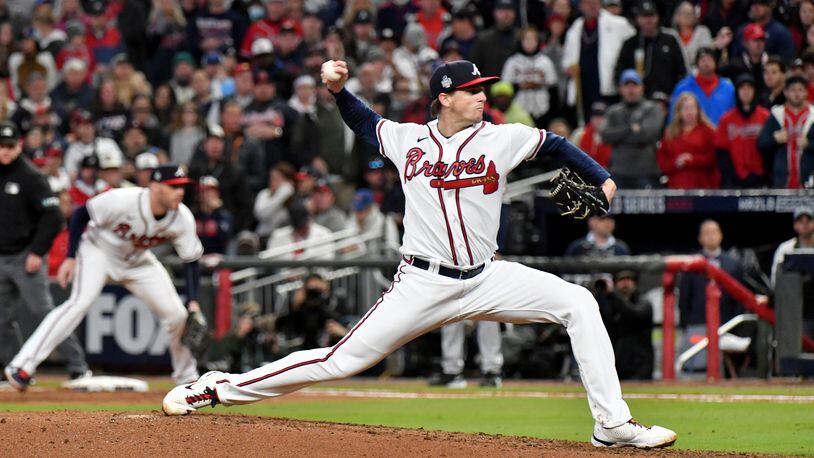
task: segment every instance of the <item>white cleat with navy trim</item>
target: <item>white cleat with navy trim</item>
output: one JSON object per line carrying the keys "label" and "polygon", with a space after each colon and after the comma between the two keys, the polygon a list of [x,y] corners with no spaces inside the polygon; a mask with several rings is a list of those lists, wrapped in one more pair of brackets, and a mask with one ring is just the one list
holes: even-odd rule
{"label": "white cleat with navy trim", "polygon": [[674,431],[658,426],[647,426],[637,423],[633,418],[624,424],[613,428],[604,428],[599,423],[595,424],[593,435],[590,442],[597,447],[635,447],[645,449],[669,447],[675,443],[677,436]]}
{"label": "white cleat with navy trim", "polygon": [[211,371],[206,373],[193,383],[178,386],[169,391],[163,400],[162,409],[165,414],[169,416],[187,415],[203,407],[209,406],[213,407],[220,402],[217,396],[215,385],[217,381],[224,378],[227,374],[217,371]]}

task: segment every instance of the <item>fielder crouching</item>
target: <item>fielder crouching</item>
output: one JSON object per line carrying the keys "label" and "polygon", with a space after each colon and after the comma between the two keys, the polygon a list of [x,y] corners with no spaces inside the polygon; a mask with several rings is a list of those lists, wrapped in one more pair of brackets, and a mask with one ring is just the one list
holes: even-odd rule
{"label": "fielder crouching", "polygon": [[192,213],[182,202],[186,185],[191,182],[182,167],[173,165],[163,165],[153,170],[149,188],[132,187],[111,190],[96,196],[74,211],[71,219],[68,254],[58,271],[57,279],[64,289],[72,280],[72,290],[69,299],[49,313],[5,369],[5,375],[12,386],[21,392],[27,389],[38,366],[79,324],[108,281],[118,282],[143,301],[157,314],[171,338],[169,350],[173,369],[172,378],[177,383],[191,382],[198,378],[197,363],[190,350],[181,341],[188,313],[165,268],[149,250],[160,243],[171,242],[180,258],[185,262],[188,305],[190,311],[198,311],[197,294],[200,277],[198,261],[203,252]]}
{"label": "fielder crouching", "polygon": [[582,151],[555,134],[517,124],[495,125],[483,121],[484,88],[499,78],[482,76],[475,65],[466,61],[449,62],[436,69],[430,79],[432,110],[439,118],[427,124],[400,124],[380,117],[343,87],[349,76],[345,61],[324,63],[322,78],[334,96],[345,123],[361,138],[379,149],[397,167],[406,198],[402,260],[391,286],[339,343],[329,348],[301,351],[241,375],[210,371],[193,384],[173,388],[164,398],[163,409],[167,415],[183,415],[205,406],[243,404],[296,391],[314,383],[347,377],[367,369],[407,342],[443,325],[467,319],[519,323],[559,323],[567,328],[595,422],[591,442],[598,447],[635,446],[643,449],[673,445],[677,434],[661,426],[646,427],[634,421],[621,394],[612,347],[595,299],[587,289],[522,264],[494,259],[501,204],[508,173],[524,161],[548,154],[557,156],[608,200],[612,199],[616,187],[606,171]]}

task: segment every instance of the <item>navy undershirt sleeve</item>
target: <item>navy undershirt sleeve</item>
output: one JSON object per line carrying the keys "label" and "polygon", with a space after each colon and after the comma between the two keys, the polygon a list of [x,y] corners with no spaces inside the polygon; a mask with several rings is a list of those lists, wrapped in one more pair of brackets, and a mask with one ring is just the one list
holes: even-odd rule
{"label": "navy undershirt sleeve", "polygon": [[185,269],[186,291],[187,302],[193,301],[197,301],[197,295],[200,284],[200,266],[198,260],[184,264]]}
{"label": "navy undershirt sleeve", "polygon": [[376,128],[379,121],[383,118],[367,106],[358,98],[343,87],[341,91],[337,93],[332,93],[334,96],[341,115],[344,121],[351,129],[354,133],[368,143],[378,148],[380,147],[377,137]]}
{"label": "navy undershirt sleeve", "polygon": [[82,205],[75,210],[72,214],[69,225],[69,243],[66,258],[75,258],[79,243],[82,235],[90,219],[90,215],[85,205]]}
{"label": "navy undershirt sleeve", "polygon": [[546,131],[546,138],[538,154],[551,154],[570,166],[581,176],[588,180],[591,184],[600,185],[611,176],[608,172],[592,158],[573,144],[564,138],[549,131]]}

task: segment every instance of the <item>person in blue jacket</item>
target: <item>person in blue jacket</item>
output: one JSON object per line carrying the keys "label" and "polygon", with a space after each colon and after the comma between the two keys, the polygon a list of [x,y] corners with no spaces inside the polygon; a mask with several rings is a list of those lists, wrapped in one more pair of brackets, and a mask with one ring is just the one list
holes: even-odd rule
{"label": "person in blue jacket", "polygon": [[702,110],[712,123],[717,126],[720,116],[736,106],[735,88],[731,81],[727,78],[720,77],[717,73],[717,57],[713,48],[705,47],[698,50],[696,57],[697,72],[693,75],[688,75],[677,84],[672,94],[669,113],[673,113],[673,106],[680,95],[685,92],[689,92],[696,96]]}

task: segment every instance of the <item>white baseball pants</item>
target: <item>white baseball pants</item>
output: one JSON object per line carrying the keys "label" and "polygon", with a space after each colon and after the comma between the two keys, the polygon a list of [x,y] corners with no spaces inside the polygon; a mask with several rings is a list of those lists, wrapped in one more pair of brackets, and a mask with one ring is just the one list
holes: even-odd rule
{"label": "white baseball pants", "polygon": [[480,275],[466,280],[451,279],[402,262],[391,286],[359,322],[341,341],[332,347],[295,352],[282,359],[243,374],[228,374],[215,384],[218,399],[225,405],[247,403],[292,392],[318,382],[340,379],[356,374],[374,365],[388,354],[414,338],[441,326],[465,319],[508,322],[520,324],[551,322],[564,325],[570,337],[594,419],[607,428],[626,423],[631,417],[628,406],[622,398],[612,347],[594,298],[585,288],[567,282],[553,275],[512,262],[495,261],[488,264]]}
{"label": "white baseball pants", "polygon": [[[476,330],[478,347],[480,356],[480,368],[482,374],[501,374],[503,362],[500,327],[499,323],[490,321],[478,321]],[[465,366],[465,350],[466,324],[463,320],[444,326],[441,331],[442,369],[443,374],[453,375],[461,373]]]}
{"label": "white baseball pants", "polygon": [[69,336],[80,323],[108,281],[119,282],[138,298],[145,302],[158,317],[170,336],[170,352],[173,369],[172,377],[179,384],[198,379],[197,363],[188,348],[182,345],[180,340],[184,330],[187,312],[166,270],[152,254],[146,253],[135,263],[126,262],[115,258],[88,241],[83,241],[78,250],[77,261],[71,294],[68,300],[51,311],[47,315],[11,362],[11,367],[18,367],[33,375],[41,362],[50,355],[54,348]]}

